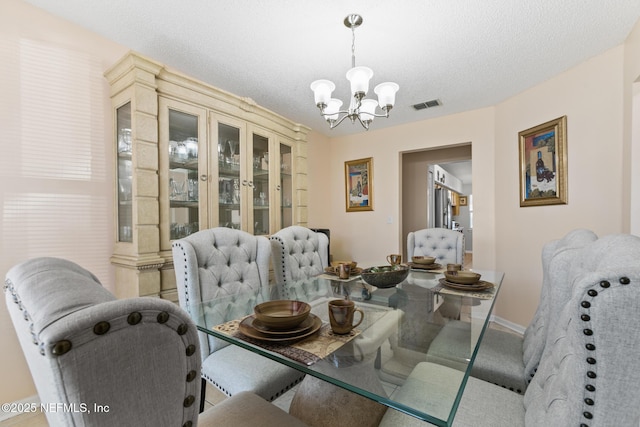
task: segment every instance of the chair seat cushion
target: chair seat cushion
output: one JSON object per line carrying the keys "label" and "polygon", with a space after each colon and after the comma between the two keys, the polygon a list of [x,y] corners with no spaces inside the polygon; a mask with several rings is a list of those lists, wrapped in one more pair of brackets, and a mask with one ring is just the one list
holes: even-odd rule
{"label": "chair seat cushion", "polygon": [[[490,329],[486,329],[482,343],[475,360],[471,373],[475,377],[493,383],[522,394],[526,389],[527,384],[524,375],[523,348],[523,340],[522,335]],[[471,355],[471,349],[469,344],[470,324],[466,322],[453,321],[446,324],[441,332],[433,341],[429,348],[426,360],[456,369],[465,370],[468,363],[468,359]],[[467,355],[463,358],[455,358],[454,355]]]}
{"label": "chair seat cushion", "polygon": [[251,390],[256,394],[266,400],[272,401],[301,381],[304,376],[301,372],[257,354],[251,352],[235,345],[229,345],[209,355],[202,363],[202,376],[226,394],[232,396],[246,390]]}
{"label": "chair seat cushion", "polygon": [[200,414],[198,421],[198,425],[202,427],[216,426],[245,427],[305,427],[306,425],[301,421],[285,412],[281,409],[250,392],[241,392],[229,398]]}
{"label": "chair seat cushion", "polygon": [[[475,378],[469,377],[453,423],[453,427],[517,427],[524,426],[525,411],[523,401],[523,396],[505,389]],[[439,405],[448,406],[444,413],[448,413],[449,398],[442,397],[453,390],[442,390],[449,385],[458,383],[464,374],[460,371],[432,363],[424,362],[416,366],[405,383],[392,395],[392,399],[410,404],[429,402],[434,405],[428,409],[433,414],[437,414]],[[395,410],[388,409],[379,427],[424,427],[430,424]]]}

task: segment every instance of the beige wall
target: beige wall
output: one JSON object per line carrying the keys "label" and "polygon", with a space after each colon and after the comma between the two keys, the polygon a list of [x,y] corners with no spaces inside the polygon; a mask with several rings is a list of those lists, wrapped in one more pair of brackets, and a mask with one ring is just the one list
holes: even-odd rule
{"label": "beige wall", "polygon": [[[506,272],[507,281],[495,308],[499,316],[523,325],[527,324],[532,314],[532,302],[537,301],[541,282],[540,255],[543,244],[575,228],[590,228],[600,235],[623,232],[622,127],[622,71],[623,47],[620,46],[594,58],[552,79],[496,106],[496,164],[501,166],[496,169],[496,228],[497,268]],[[517,135],[520,131],[563,115],[567,115],[568,155],[568,205],[562,205],[520,208],[518,196],[518,154]]]}
{"label": "beige wall", "polygon": [[640,235],[640,104],[640,23],[637,23],[625,43],[624,80],[624,145],[623,149],[624,157],[623,194],[628,203],[624,205],[624,222],[629,224],[629,232],[636,235]]}
{"label": "beige wall", "polygon": [[[113,270],[109,263],[113,242],[113,178],[111,105],[108,85],[102,73],[128,50],[18,0],[1,0],[0,5],[0,118],[0,141],[2,152],[0,159],[0,204],[2,208],[0,274],[3,279],[9,267],[25,259],[38,256],[55,256],[74,260],[95,273],[107,288],[113,289]],[[0,306],[0,402],[10,402],[35,395],[35,389],[4,302]]]}
{"label": "beige wall", "polygon": [[[354,259],[362,265],[379,265],[384,263],[388,253],[402,253],[403,238],[400,209],[403,188],[400,184],[402,153],[446,146],[455,146],[472,142],[474,201],[474,222],[478,231],[474,230],[474,248],[476,241],[480,242],[479,250],[474,255],[474,265],[479,268],[495,268],[493,175],[494,165],[494,108],[487,108],[435,119],[417,122],[394,128],[375,130],[375,121],[372,130],[352,136],[333,138],[329,141],[330,158],[317,175],[310,173],[310,182],[319,181],[328,184],[332,190],[323,197],[311,197],[309,201],[309,213],[310,223],[316,222],[327,213],[327,206],[330,207],[331,248],[335,259]],[[373,157],[373,186],[374,210],[367,212],[345,212],[344,161]]]}

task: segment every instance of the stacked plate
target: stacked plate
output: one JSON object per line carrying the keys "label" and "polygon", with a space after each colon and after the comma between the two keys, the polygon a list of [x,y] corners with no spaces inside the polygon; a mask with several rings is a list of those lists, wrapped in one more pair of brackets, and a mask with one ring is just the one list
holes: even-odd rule
{"label": "stacked plate", "polygon": [[240,332],[247,336],[258,340],[274,342],[293,342],[301,340],[312,335],[322,327],[322,322],[320,318],[311,313],[303,322],[289,330],[275,330],[268,327],[253,315],[246,317],[239,325]]}
{"label": "stacked plate", "polygon": [[442,268],[441,264],[435,263],[435,257],[421,256],[412,256],[412,261],[409,266],[414,269],[431,270],[436,270]]}
{"label": "stacked plate", "polygon": [[486,290],[494,286],[492,283],[480,280],[481,275],[477,273],[468,271],[457,271],[455,272],[444,272],[445,278],[440,279],[439,281],[443,286],[457,290],[474,291]]}
{"label": "stacked plate", "polygon": [[242,320],[238,330],[248,337],[264,341],[281,342],[291,342],[300,340],[309,336],[318,331],[322,325],[322,321],[316,316],[310,313],[310,307],[308,303],[292,300],[275,300],[260,304],[254,307],[254,314]]}

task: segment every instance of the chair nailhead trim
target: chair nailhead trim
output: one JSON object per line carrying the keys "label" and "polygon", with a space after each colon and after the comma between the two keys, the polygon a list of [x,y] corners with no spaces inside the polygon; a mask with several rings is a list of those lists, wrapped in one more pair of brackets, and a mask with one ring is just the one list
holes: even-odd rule
{"label": "chair nailhead trim", "polygon": [[186,354],[187,356],[191,356],[195,353],[196,349],[196,346],[192,344],[190,344],[186,349]]}
{"label": "chair nailhead trim", "polygon": [[108,332],[110,328],[110,323],[106,321],[101,321],[96,324],[93,329],[94,334],[98,335],[102,335]]}
{"label": "chair nailhead trim", "polygon": [[170,316],[167,312],[163,311],[157,314],[157,321],[158,323],[163,324],[167,322],[169,320]]}
{"label": "chair nailhead trim", "polygon": [[195,397],[192,395],[190,395],[185,398],[183,403],[184,407],[190,407],[195,401]]}
{"label": "chair nailhead trim", "polygon": [[72,345],[71,341],[67,340],[63,340],[59,341],[55,344],[54,345],[52,349],[52,353],[57,356],[63,355],[64,354],[70,351],[72,347]]}
{"label": "chair nailhead trim", "polygon": [[627,277],[623,277],[619,279],[619,280],[622,285],[626,285],[630,283],[630,279]]}
{"label": "chair nailhead trim", "polygon": [[587,301],[582,301],[581,304],[582,307],[585,308],[590,308],[591,306],[591,304]]}
{"label": "chair nailhead trim", "polygon": [[601,281],[600,284],[601,287],[604,288],[609,288],[610,286],[610,282],[606,281]]}
{"label": "chair nailhead trim", "polygon": [[585,418],[590,419],[592,419],[593,415],[589,412],[586,412],[586,410],[583,414]]}
{"label": "chair nailhead trim", "polygon": [[127,322],[131,325],[135,325],[139,323],[142,319],[142,317],[141,313],[137,312],[131,312],[127,318]]}
{"label": "chair nailhead trim", "polygon": [[193,425],[192,421],[188,421],[184,423],[183,426],[184,427],[192,427]]}
{"label": "chair nailhead trim", "polygon": [[186,381],[189,382],[193,381],[197,376],[197,372],[194,370],[190,370],[186,377]]}

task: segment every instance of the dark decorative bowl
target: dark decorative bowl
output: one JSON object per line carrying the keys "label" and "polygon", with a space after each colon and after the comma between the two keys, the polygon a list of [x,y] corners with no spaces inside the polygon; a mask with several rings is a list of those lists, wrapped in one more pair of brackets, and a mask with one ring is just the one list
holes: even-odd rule
{"label": "dark decorative bowl", "polygon": [[266,326],[271,329],[280,331],[293,329],[305,320],[309,316],[310,310],[310,305],[304,302],[292,300],[275,300],[259,304],[254,307],[255,317]]}
{"label": "dark decorative bowl", "polygon": [[363,270],[361,274],[362,279],[368,284],[380,288],[388,288],[393,287],[405,280],[408,275],[410,270],[408,266],[404,265],[397,265],[395,266],[387,266],[371,267]]}

